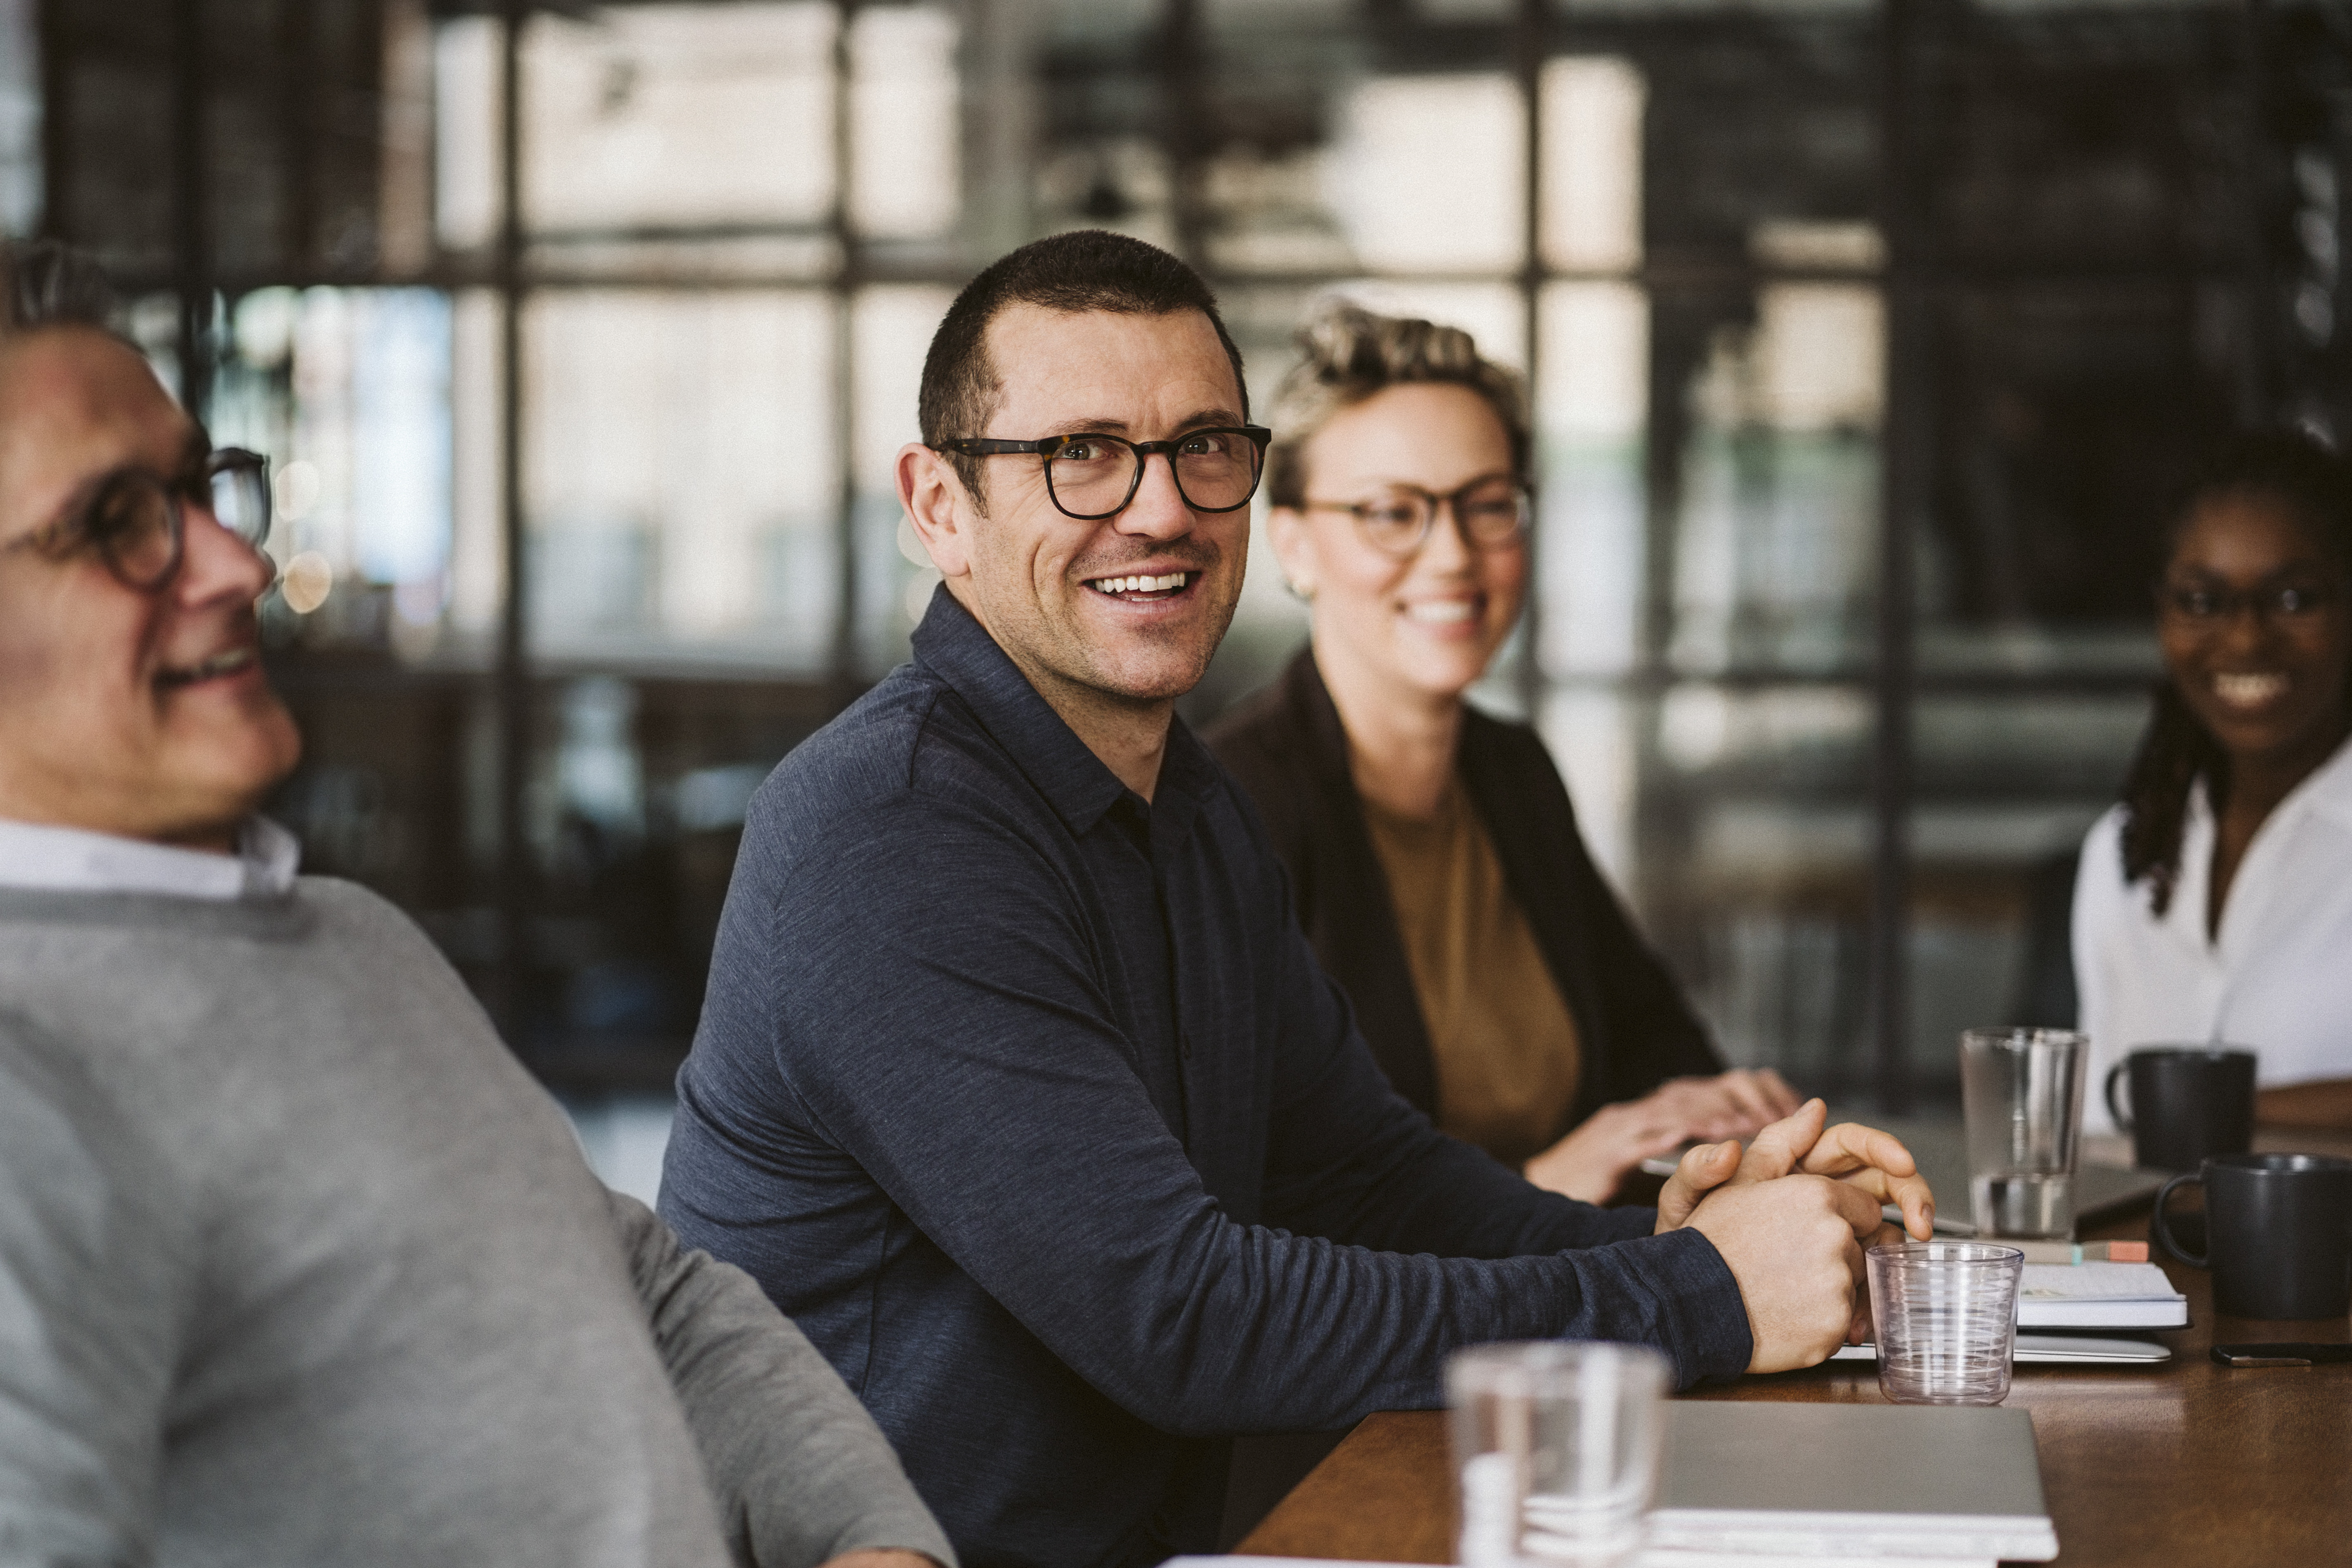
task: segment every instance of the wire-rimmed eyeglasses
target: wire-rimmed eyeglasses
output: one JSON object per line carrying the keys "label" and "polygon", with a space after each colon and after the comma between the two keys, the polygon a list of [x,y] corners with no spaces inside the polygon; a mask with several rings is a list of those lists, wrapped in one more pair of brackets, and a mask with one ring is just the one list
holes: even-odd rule
{"label": "wire-rimmed eyeglasses", "polygon": [[1528,489],[1513,479],[1489,475],[1443,495],[1408,485],[1390,486],[1375,498],[1362,501],[1306,500],[1302,509],[1352,514],[1365,541],[1384,552],[1403,559],[1421,550],[1441,508],[1450,512],[1466,543],[1475,549],[1497,550],[1518,542],[1527,532],[1531,510]]}
{"label": "wire-rimmed eyeglasses", "polygon": [[1057,509],[1076,521],[1098,521],[1115,515],[1130,504],[1139,487],[1146,460],[1154,453],[1166,454],[1180,496],[1192,510],[1213,513],[1231,512],[1247,505],[1256,489],[1271,430],[1260,426],[1197,429],[1169,440],[1136,442],[1114,436],[1083,433],[1034,439],[958,438],[940,443],[935,449],[972,457],[1028,454],[1042,456],[1049,496]]}
{"label": "wire-rimmed eyeglasses", "polygon": [[29,548],[58,559],[86,549],[95,552],[116,579],[136,591],[152,592],[162,588],[178,572],[185,549],[184,505],[192,503],[208,508],[217,522],[257,552],[268,538],[272,514],[266,458],[247,449],[230,447],[215,450],[174,480],[143,468],[127,467],[105,474],[85,489],[84,496],[58,520],[0,548]]}

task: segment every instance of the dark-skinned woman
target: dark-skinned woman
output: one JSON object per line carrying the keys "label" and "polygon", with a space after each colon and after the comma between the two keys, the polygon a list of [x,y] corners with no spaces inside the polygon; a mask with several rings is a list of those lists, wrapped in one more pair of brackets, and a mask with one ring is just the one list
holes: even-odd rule
{"label": "dark-skinned woman", "polygon": [[[2156,605],[2167,679],[2119,802],[2089,833],[2079,865],[2072,936],[2083,1027],[2093,1038],[2092,1081],[2128,1050],[2148,1044],[2223,1042],[2255,1049],[2265,1114],[2331,1096],[2331,1081],[2352,1078],[2352,468],[2308,436],[2284,432],[2244,437],[2221,456],[2174,514]],[[2093,1125],[2106,1121],[2094,1094]]]}

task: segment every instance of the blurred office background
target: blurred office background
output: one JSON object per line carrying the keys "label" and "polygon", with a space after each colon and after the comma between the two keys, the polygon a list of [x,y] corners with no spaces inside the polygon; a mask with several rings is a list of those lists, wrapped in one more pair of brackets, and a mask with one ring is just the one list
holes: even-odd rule
{"label": "blurred office background", "polygon": [[[1949,1101],[1961,1026],[2068,1016],[2063,918],[2073,849],[2121,777],[2157,666],[2147,611],[2158,510],[2185,456],[2233,420],[2350,420],[2339,195],[2352,151],[2352,22],[2339,6],[2280,0],[801,0],[601,5],[453,0],[0,0],[0,226],[94,249],[121,284],[128,327],[220,439],[271,456],[293,594],[268,613],[273,665],[307,731],[308,760],[272,808],[304,837],[310,867],[366,881],[415,914],[486,999],[520,1057],[572,1106],[593,1156],[625,1185],[649,1192],[748,795],[782,755],[898,660],[936,579],[889,492],[929,333],[956,287],[1003,249],[1060,228],[1108,226],[1176,249],[1213,279],[1264,400],[1302,309],[1326,290],[1461,324],[1533,377],[1541,433],[1538,590],[1527,626],[1481,700],[1538,723],[1568,775],[1593,847],[1735,1058],[1892,1111]],[[1303,617],[1260,560],[1233,636],[1188,711],[1202,719],[1265,679],[1300,639]]]}

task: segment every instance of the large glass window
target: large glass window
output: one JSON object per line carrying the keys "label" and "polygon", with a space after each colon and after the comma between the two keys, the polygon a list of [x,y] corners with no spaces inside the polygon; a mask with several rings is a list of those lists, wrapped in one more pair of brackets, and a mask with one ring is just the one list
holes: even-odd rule
{"label": "large glass window", "polygon": [[[216,36],[170,50],[172,6],[0,5],[0,222],[94,246],[123,281],[127,323],[217,430],[275,458],[290,594],[269,629],[310,753],[280,805],[319,866],[371,879],[423,916],[541,1071],[574,1088],[660,1083],[687,1040],[745,799],[776,758],[898,659],[938,579],[898,510],[891,479],[927,339],[957,286],[1013,244],[1070,226],[1113,226],[1180,251],[1218,288],[1264,406],[1302,312],[1326,292],[1457,323],[1533,379],[1539,442],[1536,590],[1528,624],[1477,700],[1538,725],[1569,780],[1593,849],[1733,1056],[1840,1094],[1946,1092],[1957,1028],[2065,1009],[2062,912],[2072,849],[2120,777],[2156,665],[2143,610],[2155,516],[2179,458],[2229,421],[2288,417],[2332,430],[2347,416],[2339,247],[2346,47],[2312,5],[1952,0],[1932,5],[1538,0],[1082,0],[492,5],[452,0],[320,0],[218,8]],[[1270,676],[1304,634],[1262,542],[1232,637],[1186,713],[1202,721]]]}

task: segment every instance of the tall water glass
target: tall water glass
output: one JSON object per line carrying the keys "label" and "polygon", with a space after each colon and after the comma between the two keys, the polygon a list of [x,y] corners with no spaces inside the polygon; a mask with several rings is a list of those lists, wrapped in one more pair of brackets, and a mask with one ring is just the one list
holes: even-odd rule
{"label": "tall water glass", "polygon": [[1616,1568],[1637,1558],[1658,1472],[1668,1363],[1657,1352],[1630,1344],[1543,1342],[1485,1345],[1454,1353],[1447,1367],[1451,1444],[1459,1489],[1458,1562],[1467,1568]]}
{"label": "tall water glass", "polygon": [[2018,1296],[2024,1254],[2017,1247],[1979,1243],[1933,1241],[1874,1247],[1865,1255],[1882,1393],[1895,1404],[1999,1405],[2010,1392]]}
{"label": "tall water glass", "polygon": [[1969,1029],[1961,1036],[1962,1089],[1969,1161],[1972,1216],[1979,1236],[2071,1239],[2074,1226],[2074,1181],[2089,1044],[2088,1036],[2060,1029]]}

